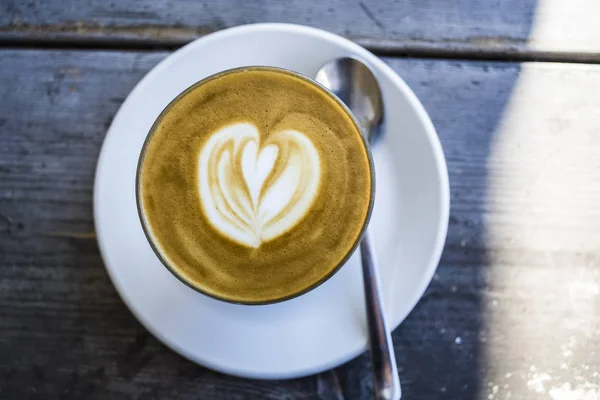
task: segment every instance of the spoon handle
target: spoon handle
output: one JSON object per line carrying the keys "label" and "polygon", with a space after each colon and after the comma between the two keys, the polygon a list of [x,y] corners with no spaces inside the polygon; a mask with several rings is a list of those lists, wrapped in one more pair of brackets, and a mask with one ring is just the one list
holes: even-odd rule
{"label": "spoon handle", "polygon": [[386,323],[381,292],[381,288],[375,256],[371,243],[369,231],[367,230],[360,244],[362,262],[368,332],[374,376],[375,400],[400,400],[401,392],[396,362],[389,330]]}

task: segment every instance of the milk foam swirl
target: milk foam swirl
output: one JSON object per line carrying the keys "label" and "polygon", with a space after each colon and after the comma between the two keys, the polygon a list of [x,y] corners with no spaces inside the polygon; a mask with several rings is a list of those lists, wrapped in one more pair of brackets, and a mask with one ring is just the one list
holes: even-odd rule
{"label": "milk foam swirl", "polygon": [[264,242],[277,238],[292,229],[309,211],[319,189],[320,177],[320,160],[318,152],[310,139],[298,130],[282,130],[271,135],[264,143],[260,143],[260,135],[258,129],[251,123],[236,123],[227,126],[212,134],[200,151],[198,163],[198,176],[199,192],[202,208],[210,224],[224,236],[242,245],[257,248]]}

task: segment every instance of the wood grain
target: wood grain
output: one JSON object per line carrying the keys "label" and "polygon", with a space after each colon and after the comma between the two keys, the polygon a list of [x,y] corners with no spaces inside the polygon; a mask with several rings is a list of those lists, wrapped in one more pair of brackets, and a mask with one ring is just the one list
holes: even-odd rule
{"label": "wood grain", "polygon": [[[430,113],[442,141],[450,172],[452,199],[449,235],[440,266],[424,297],[393,336],[403,389],[406,399],[516,399],[579,398],[600,394],[600,340],[600,113],[600,67],[531,63],[527,64],[428,60],[390,58],[385,60],[411,85]],[[160,399],[167,398],[190,399],[370,399],[369,360],[365,355],[331,372],[297,380],[270,382],[246,380],[223,375],[192,364],[163,346],[139,325],[118,297],[105,273],[93,235],[92,188],[96,159],[107,127],[119,106],[138,80],[168,52],[15,51],[0,50],[0,324],[0,399]]]}
{"label": "wood grain", "polygon": [[219,1],[167,0],[113,1],[95,0],[83,2],[75,0],[39,1],[4,0],[0,5],[0,41],[6,44],[33,45],[53,44],[60,45],[131,47],[179,46],[199,36],[225,28],[244,24],[262,22],[285,22],[319,27],[348,37],[378,52],[421,54],[435,54],[452,57],[502,57],[546,59],[600,60],[600,29],[596,17],[600,11],[600,4],[595,0],[576,0],[569,2],[561,0],[511,0],[499,1],[475,0],[344,0],[260,1],[226,0]]}

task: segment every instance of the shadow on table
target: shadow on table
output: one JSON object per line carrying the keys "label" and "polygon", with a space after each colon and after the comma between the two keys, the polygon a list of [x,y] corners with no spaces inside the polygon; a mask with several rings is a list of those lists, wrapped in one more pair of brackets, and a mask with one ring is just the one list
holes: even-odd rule
{"label": "shadow on table", "polygon": [[[106,276],[93,239],[21,237],[19,219],[29,222],[28,214],[40,217],[30,224],[39,227],[53,221],[60,227],[75,225],[74,214],[91,226],[91,174],[102,136],[117,108],[137,80],[167,54],[105,52],[93,54],[51,51],[34,53],[36,64],[25,58],[22,64],[14,62],[14,74],[4,80],[29,89],[20,92],[26,105],[32,97],[47,102],[48,111],[37,124],[29,125],[17,111],[9,114],[5,137],[28,137],[23,156],[35,167],[44,154],[49,161],[48,168],[41,161],[37,178],[57,178],[62,164],[56,161],[68,145],[49,146],[47,133],[56,129],[78,146],[87,142],[89,157],[76,157],[77,166],[90,176],[74,174],[72,181],[55,180],[66,197],[45,202],[4,200],[4,213],[15,218],[6,220],[2,237],[4,290],[0,299],[4,300],[0,349],[0,394],[7,398],[23,398],[25,391],[40,398],[197,398],[201,392],[208,398],[238,398],[303,399],[324,398],[368,399],[372,397],[367,354],[320,376],[279,382],[245,380],[216,373],[187,361],[162,345],[140,326],[120,300]],[[424,104],[438,131],[449,166],[452,205],[447,243],[437,273],[421,301],[393,336],[405,399],[464,399],[483,398],[484,305],[482,295],[487,286],[485,270],[489,265],[485,242],[485,196],[488,176],[486,164],[494,134],[519,74],[519,65],[504,63],[390,58],[385,60],[404,78]],[[526,6],[519,2],[519,15],[524,15],[521,30],[529,33],[535,2],[528,0]],[[457,0],[457,14],[472,2],[472,10],[489,5],[483,0]],[[74,114],[85,121],[70,132]],[[30,78],[31,71],[42,74],[39,83]],[[22,73],[23,65],[39,68]],[[109,90],[97,89],[110,83]],[[18,57],[4,57],[6,63]],[[55,73],[48,66],[60,66]],[[15,169],[12,173],[19,174],[26,170]],[[65,203],[71,207],[62,213]],[[49,219],[56,212],[56,221]]]}

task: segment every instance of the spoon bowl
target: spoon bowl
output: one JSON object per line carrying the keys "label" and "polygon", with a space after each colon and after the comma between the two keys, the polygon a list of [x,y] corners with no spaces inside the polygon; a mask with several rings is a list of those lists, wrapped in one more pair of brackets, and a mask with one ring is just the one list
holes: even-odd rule
{"label": "spoon bowl", "polygon": [[370,143],[374,143],[380,134],[384,111],[381,91],[375,75],[367,65],[358,59],[350,57],[336,58],[323,66],[316,74],[315,80],[330,90],[348,106],[362,127]]}

